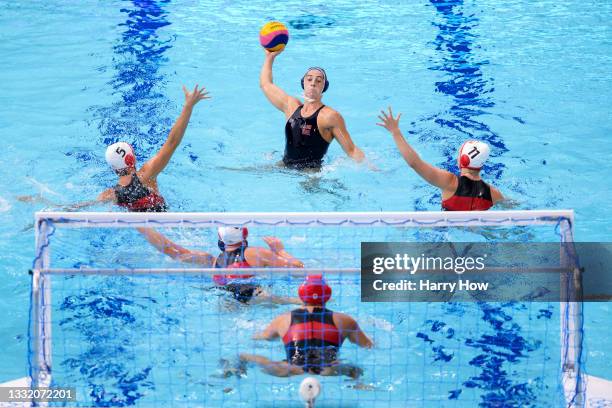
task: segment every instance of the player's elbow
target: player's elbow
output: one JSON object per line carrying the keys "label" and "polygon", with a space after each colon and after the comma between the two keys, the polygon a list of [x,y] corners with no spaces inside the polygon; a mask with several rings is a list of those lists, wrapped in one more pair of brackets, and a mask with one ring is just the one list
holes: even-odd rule
{"label": "player's elbow", "polygon": [[178,251],[174,248],[163,248],[163,253],[165,254],[174,260],[180,261],[182,262],[186,262],[190,259],[187,259],[187,254],[182,253]]}
{"label": "player's elbow", "polygon": [[505,200],[505,198],[502,193],[498,190],[496,189],[492,189],[493,197],[492,196],[494,203],[497,203]]}
{"label": "player's elbow", "polygon": [[265,93],[269,92],[269,88],[273,83],[271,78],[263,77],[262,78],[261,76],[259,86],[260,84],[260,89]]}
{"label": "player's elbow", "polygon": [[164,244],[163,247],[163,252],[168,256],[174,260],[187,263],[194,262],[196,256],[191,252],[187,249],[180,247],[176,246],[173,244]]}
{"label": "player's elbow", "polygon": [[171,131],[167,140],[164,147],[166,147],[168,152],[173,153],[178,147],[180,143],[182,138],[182,134],[176,131]]}
{"label": "player's elbow", "polygon": [[406,161],[409,166],[414,170],[420,174],[423,169],[424,165],[424,163],[420,158],[419,156],[415,155],[410,155],[406,157]]}

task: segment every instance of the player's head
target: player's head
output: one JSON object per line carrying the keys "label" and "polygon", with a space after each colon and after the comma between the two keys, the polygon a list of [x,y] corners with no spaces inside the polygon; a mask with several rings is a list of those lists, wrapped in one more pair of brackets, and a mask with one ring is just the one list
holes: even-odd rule
{"label": "player's head", "polygon": [[298,290],[298,295],[304,304],[315,306],[324,306],[331,297],[332,293],[332,288],[328,285],[321,275],[308,275],[305,280],[300,286]]}
{"label": "player's head", "polygon": [[246,245],[248,236],[248,229],[245,227],[236,227],[231,226],[227,227],[222,227],[218,228],[218,245],[221,251],[224,251],[227,246],[231,246],[237,244]]}
{"label": "player's head", "polygon": [[458,152],[458,164],[460,169],[466,168],[472,170],[480,170],[488,158],[490,151],[489,145],[481,141],[469,140],[464,143],[460,148]]}
{"label": "player's head", "polygon": [[320,100],[323,93],[329,88],[329,82],[325,70],[319,67],[310,67],[301,79],[301,84],[304,94],[305,99],[312,101]]}
{"label": "player's head", "polygon": [[130,169],[135,168],[136,163],[136,159],[133,148],[127,142],[118,142],[109,146],[106,150],[105,157],[107,162],[117,174],[121,176],[129,173]]}

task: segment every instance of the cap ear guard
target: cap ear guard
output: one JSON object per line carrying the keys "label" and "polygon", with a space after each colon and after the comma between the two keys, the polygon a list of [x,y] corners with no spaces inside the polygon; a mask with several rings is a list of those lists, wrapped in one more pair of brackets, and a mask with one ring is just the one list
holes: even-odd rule
{"label": "cap ear guard", "polygon": [[304,88],[304,79],[307,74],[310,70],[315,70],[319,71],[323,74],[325,82],[324,83],[323,94],[327,90],[329,86],[329,82],[327,78],[327,75],[324,69],[319,67],[310,67],[301,79],[301,86],[303,90]]}
{"label": "cap ear guard", "polygon": [[225,250],[225,243],[223,241],[219,239],[218,242],[218,247],[223,253]]}
{"label": "cap ear guard", "polygon": [[124,159],[125,164],[129,167],[133,167],[134,166],[136,161],[134,155],[127,153]]}
{"label": "cap ear guard", "polygon": [[[327,79],[325,79],[325,84],[322,92],[325,93],[329,86],[329,83]],[[302,77],[301,82],[301,86],[303,90],[304,88],[304,77]]]}

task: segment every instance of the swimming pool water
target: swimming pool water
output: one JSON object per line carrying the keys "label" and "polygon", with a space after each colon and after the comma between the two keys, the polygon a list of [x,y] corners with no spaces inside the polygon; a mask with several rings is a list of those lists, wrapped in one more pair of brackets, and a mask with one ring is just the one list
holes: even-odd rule
{"label": "swimming pool water", "polygon": [[[570,1],[506,2],[453,1],[414,2],[342,1],[314,2],[243,2],[141,1],[21,3],[0,0],[0,52],[4,59],[0,71],[4,86],[0,99],[0,126],[4,143],[0,155],[0,263],[2,267],[0,342],[3,347],[0,381],[25,375],[29,282],[27,271],[33,255],[32,213],[45,205],[19,202],[16,196],[33,193],[62,204],[90,199],[115,182],[102,157],[106,145],[123,138],[133,144],[141,164],[159,148],[182,105],[181,85],[204,84],[214,97],[197,105],[182,145],[158,182],[173,211],[371,211],[438,210],[439,193],[422,182],[403,162],[387,133],[375,125],[377,112],[389,104],[402,113],[401,130],[425,159],[453,171],[456,148],[467,138],[479,138],[491,143],[494,153],[484,174],[522,209],[573,208],[576,212],[575,238],[580,241],[608,241],[612,228],[607,216],[612,210],[608,137],[612,128],[610,118],[610,20],[612,4]],[[275,60],[275,81],[290,93],[300,95],[299,78],[308,66],[321,65],[328,71],[331,86],[323,101],[341,112],[354,139],[380,171],[375,173],[346,159],[338,145],[333,143],[322,173],[312,176],[274,168],[283,153],[283,116],[272,108],[258,89],[258,73],[264,55],[256,40],[259,27],[272,18],[287,23],[291,37],[287,50]],[[604,362],[611,352],[606,339],[609,308],[604,303],[585,306],[587,369],[593,374],[611,379],[612,374]]]}

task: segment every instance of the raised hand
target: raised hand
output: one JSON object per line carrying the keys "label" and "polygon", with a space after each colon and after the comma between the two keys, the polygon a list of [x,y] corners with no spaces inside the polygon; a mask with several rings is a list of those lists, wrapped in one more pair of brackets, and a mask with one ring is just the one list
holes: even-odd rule
{"label": "raised hand", "polygon": [[270,58],[274,59],[277,56],[284,51],[284,48],[278,51],[270,51],[265,48],[264,49],[264,50],[266,58]]}
{"label": "raised hand", "polygon": [[200,101],[204,99],[210,99],[209,93],[206,91],[205,86],[198,90],[198,83],[191,93],[184,85],[183,87],[183,91],[185,95],[185,104],[192,107],[196,105]]}
{"label": "raised hand", "polygon": [[382,123],[376,123],[376,125],[383,127],[392,133],[399,132],[399,122],[401,115],[401,113],[394,119],[392,109],[389,105],[388,110],[388,116],[385,111],[381,110],[381,115],[378,116]]}
{"label": "raised hand", "polygon": [[273,252],[278,253],[284,250],[284,246],[282,242],[279,238],[275,237],[267,236],[268,237],[263,237],[263,239]]}

